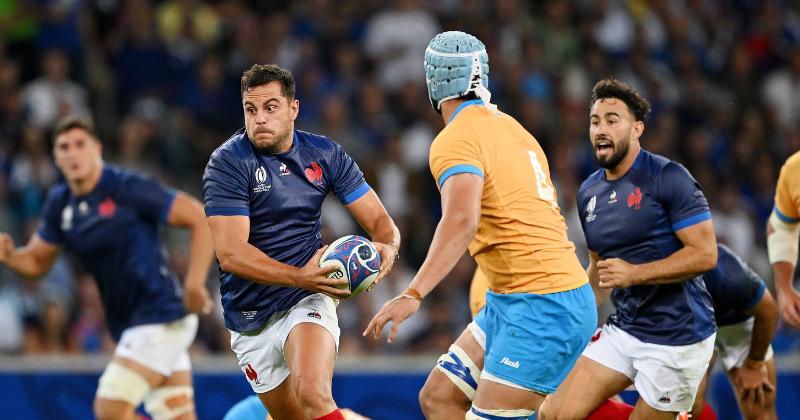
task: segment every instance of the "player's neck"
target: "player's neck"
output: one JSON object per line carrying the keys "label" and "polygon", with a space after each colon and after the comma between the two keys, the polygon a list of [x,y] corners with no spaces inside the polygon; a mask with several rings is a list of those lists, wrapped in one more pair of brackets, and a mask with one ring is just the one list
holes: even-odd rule
{"label": "player's neck", "polygon": [[461,104],[468,100],[462,99],[452,99],[443,102],[440,106],[441,115],[446,126],[448,124],[456,110]]}
{"label": "player's neck", "polygon": [[96,166],[96,170],[91,173],[88,177],[81,179],[69,180],[68,185],[71,192],[74,196],[81,196],[86,195],[93,191],[98,184],[102,175],[103,169],[103,162]]}
{"label": "player's neck", "polygon": [[641,151],[640,145],[638,141],[631,141],[630,149],[624,159],[617,165],[613,168],[609,169],[604,169],[607,180],[615,180],[624,176],[630,169]]}

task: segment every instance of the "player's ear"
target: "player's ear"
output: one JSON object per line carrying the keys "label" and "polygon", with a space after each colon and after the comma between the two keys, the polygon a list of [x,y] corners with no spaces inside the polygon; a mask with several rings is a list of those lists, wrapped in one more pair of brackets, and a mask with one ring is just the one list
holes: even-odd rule
{"label": "player's ear", "polygon": [[643,121],[635,121],[633,127],[633,134],[636,139],[640,138],[643,133],[645,126]]}
{"label": "player's ear", "polygon": [[292,121],[295,121],[299,113],[299,109],[300,105],[299,100],[295,99],[294,99],[290,101],[290,114]]}

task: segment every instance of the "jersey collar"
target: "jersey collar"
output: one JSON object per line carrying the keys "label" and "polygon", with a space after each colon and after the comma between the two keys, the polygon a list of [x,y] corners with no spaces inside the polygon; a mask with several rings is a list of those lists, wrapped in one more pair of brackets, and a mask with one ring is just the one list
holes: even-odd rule
{"label": "jersey collar", "polygon": [[472,99],[474,100],[469,100],[460,104],[455,110],[448,121],[448,124],[453,121],[454,118],[465,108],[471,105],[478,105],[483,104],[482,100],[478,99]]}

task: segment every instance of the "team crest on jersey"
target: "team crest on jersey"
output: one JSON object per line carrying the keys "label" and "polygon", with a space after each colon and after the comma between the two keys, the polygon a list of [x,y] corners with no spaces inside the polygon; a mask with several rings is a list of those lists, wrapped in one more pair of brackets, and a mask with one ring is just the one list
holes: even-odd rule
{"label": "team crest on jersey", "polygon": [[109,197],[101,203],[98,208],[98,212],[101,217],[111,217],[115,214],[117,206],[115,202]]}
{"label": "team crest on jersey", "polygon": [[266,184],[267,178],[267,172],[263,166],[259,166],[255,172],[255,178],[257,183],[255,187],[253,188],[253,192],[265,192],[271,190],[271,184]]}
{"label": "team crest on jersey", "polygon": [[609,204],[613,204],[617,203],[617,194],[615,190],[613,190],[609,197],[608,205]]}
{"label": "team crest on jersey", "polygon": [[639,187],[636,187],[634,191],[630,193],[627,199],[627,205],[629,208],[632,207],[637,210],[640,209],[643,194]]}
{"label": "team crest on jersey", "polygon": [[282,162],[279,168],[279,175],[282,176],[286,176],[291,175],[291,173],[288,169],[286,164]]}
{"label": "team crest on jersey", "polygon": [[586,210],[588,214],[587,215],[585,219],[587,223],[590,222],[594,221],[596,219],[596,215],[594,212],[596,205],[596,200],[597,202],[596,196],[592,196],[592,197],[587,205]]}
{"label": "team crest on jersey", "polygon": [[71,229],[74,215],[74,211],[72,206],[67,206],[62,210],[61,219],[61,228],[63,231],[67,231]]}
{"label": "team crest on jersey", "polygon": [[323,170],[317,162],[312,162],[309,168],[305,168],[304,172],[308,180],[312,183],[319,186],[323,185]]}

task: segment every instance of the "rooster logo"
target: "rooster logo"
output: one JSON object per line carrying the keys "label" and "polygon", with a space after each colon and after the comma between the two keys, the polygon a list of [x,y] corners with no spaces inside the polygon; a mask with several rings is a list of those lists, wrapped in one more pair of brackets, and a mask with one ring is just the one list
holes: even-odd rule
{"label": "rooster logo", "polygon": [[114,201],[109,197],[100,204],[98,208],[98,212],[101,217],[110,217],[114,215],[116,210],[116,205]]}
{"label": "rooster logo", "polygon": [[637,210],[640,209],[642,197],[643,195],[639,187],[636,187],[634,192],[630,193],[627,199],[627,207],[633,207]]}
{"label": "rooster logo", "polygon": [[250,363],[247,363],[245,370],[246,378],[247,376],[248,380],[252,381],[258,384],[259,382],[257,373]]}
{"label": "rooster logo", "polygon": [[323,182],[323,171],[317,162],[312,162],[309,168],[305,168],[304,172],[308,180],[313,184],[321,186]]}

